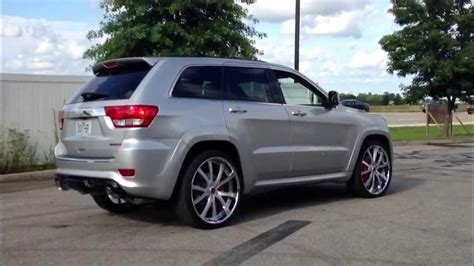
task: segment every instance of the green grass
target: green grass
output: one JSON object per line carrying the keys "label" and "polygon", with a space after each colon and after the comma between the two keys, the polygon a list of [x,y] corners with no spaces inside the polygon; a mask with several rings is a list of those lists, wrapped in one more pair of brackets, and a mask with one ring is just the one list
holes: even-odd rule
{"label": "green grass", "polygon": [[[422,112],[423,108],[424,107],[420,104],[416,105],[410,105],[404,104],[406,105],[402,105],[382,106],[375,106],[371,105],[370,108],[370,112]],[[466,112],[468,104],[460,104],[457,109],[456,112]]]}
{"label": "green grass", "polygon": [[[402,141],[421,140],[442,139],[446,139],[443,134],[443,128],[441,127],[439,128],[433,125],[430,126],[429,136],[426,136],[426,127],[423,126],[419,127],[395,127],[389,128],[390,134],[393,141]],[[470,135],[459,125],[453,125],[453,135],[449,138],[455,139],[466,138],[470,138],[474,139],[474,135]],[[474,134],[474,125],[470,124],[471,125],[465,125],[471,134]]]}

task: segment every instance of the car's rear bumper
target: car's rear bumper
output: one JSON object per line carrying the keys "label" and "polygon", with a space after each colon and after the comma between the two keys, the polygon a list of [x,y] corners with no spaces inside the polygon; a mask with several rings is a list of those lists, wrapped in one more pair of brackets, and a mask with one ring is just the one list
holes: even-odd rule
{"label": "car's rear bumper", "polygon": [[[186,144],[176,139],[169,139],[165,140],[148,140],[144,141],[134,140],[123,142],[115,157],[111,158],[93,158],[71,157],[64,155],[65,151],[61,143],[57,145],[55,150],[57,170],[56,173],[58,177],[67,177],[69,180],[91,178],[102,180],[112,181],[116,183],[128,194],[138,197],[143,197],[161,199],[169,199],[172,194],[183,158],[179,158],[178,155],[183,154],[186,148]],[[124,177],[119,173],[118,169],[135,169],[135,175],[131,177]]]}

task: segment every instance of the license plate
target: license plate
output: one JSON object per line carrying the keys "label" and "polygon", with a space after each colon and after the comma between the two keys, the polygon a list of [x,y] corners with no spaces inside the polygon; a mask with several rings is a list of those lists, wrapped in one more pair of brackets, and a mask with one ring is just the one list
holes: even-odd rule
{"label": "license plate", "polygon": [[82,137],[86,137],[91,135],[91,121],[85,120],[83,121],[76,121],[76,136]]}

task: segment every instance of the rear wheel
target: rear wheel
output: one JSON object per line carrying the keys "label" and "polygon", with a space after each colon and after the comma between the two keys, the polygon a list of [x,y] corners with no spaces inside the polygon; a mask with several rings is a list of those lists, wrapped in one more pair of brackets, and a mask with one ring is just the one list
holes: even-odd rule
{"label": "rear wheel", "polygon": [[183,173],[181,185],[178,192],[177,207],[176,211],[181,220],[194,227],[208,229],[221,227],[227,224],[235,214],[239,203],[241,191],[241,185],[240,172],[238,167],[230,157],[221,151],[213,150],[209,150],[196,155],[185,168]]}
{"label": "rear wheel", "polygon": [[94,200],[99,207],[113,213],[124,213],[133,211],[139,208],[139,205],[133,204],[120,197],[118,194],[113,192],[109,187],[105,187],[105,193],[96,194],[92,195]]}
{"label": "rear wheel", "polygon": [[360,152],[356,166],[352,177],[347,184],[350,190],[357,196],[370,198],[382,196],[387,190],[391,181],[392,167],[392,162],[387,148],[381,141],[371,140],[364,143]]}

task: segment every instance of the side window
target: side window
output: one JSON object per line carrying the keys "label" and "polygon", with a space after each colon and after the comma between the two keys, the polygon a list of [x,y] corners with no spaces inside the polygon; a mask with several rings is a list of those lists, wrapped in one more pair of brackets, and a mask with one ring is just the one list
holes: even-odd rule
{"label": "side window", "polygon": [[315,90],[312,85],[305,80],[298,76],[288,72],[280,71],[276,70],[274,71],[276,78],[277,82],[280,87],[283,94],[284,99],[287,104],[301,105],[322,105],[322,95],[317,94],[313,92]]}
{"label": "side window", "polygon": [[193,66],[185,69],[179,78],[177,82],[173,91],[172,95],[176,97],[201,98],[212,99],[221,99],[222,77],[222,67],[218,66]]}
{"label": "side window", "polygon": [[234,67],[226,67],[227,79],[226,99],[231,100],[251,101],[262,102],[274,102],[268,78],[264,69],[256,68]]}

